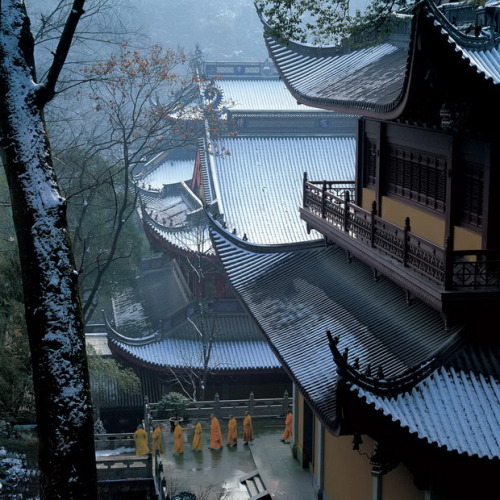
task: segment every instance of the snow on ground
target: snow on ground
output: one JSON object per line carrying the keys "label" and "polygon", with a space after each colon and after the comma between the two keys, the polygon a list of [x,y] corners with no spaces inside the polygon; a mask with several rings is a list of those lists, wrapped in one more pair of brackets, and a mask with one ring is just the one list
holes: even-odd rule
{"label": "snow on ground", "polygon": [[96,457],[101,457],[119,455],[127,454],[131,454],[135,453],[135,448],[125,447],[122,446],[117,448],[113,450],[104,450],[96,451]]}

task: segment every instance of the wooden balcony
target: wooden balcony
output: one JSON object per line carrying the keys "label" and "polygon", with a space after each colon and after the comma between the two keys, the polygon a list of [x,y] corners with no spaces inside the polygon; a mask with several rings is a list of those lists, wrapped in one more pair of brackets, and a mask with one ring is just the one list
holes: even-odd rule
{"label": "wooden balcony", "polygon": [[459,251],[453,250],[449,244],[445,249],[422,238],[411,231],[411,221],[407,217],[404,227],[397,226],[378,216],[375,201],[371,211],[366,211],[354,203],[354,182],[348,187],[346,182],[316,181],[309,181],[304,176],[303,193],[303,208],[300,209],[301,217],[307,224],[308,229],[315,229],[324,235],[327,240],[336,244],[343,248],[351,255],[371,266],[375,272],[386,276],[408,291],[411,296],[416,296],[433,307],[448,313],[454,305],[458,305],[464,301],[500,301],[500,250],[481,250]]}

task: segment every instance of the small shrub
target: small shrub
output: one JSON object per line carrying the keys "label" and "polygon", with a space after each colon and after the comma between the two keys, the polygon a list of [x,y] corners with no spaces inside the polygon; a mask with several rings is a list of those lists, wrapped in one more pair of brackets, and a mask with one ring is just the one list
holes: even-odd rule
{"label": "small shrub", "polygon": [[171,416],[176,418],[184,417],[185,415],[188,401],[186,397],[179,393],[175,392],[170,392],[162,397],[158,404],[158,410],[170,410]]}

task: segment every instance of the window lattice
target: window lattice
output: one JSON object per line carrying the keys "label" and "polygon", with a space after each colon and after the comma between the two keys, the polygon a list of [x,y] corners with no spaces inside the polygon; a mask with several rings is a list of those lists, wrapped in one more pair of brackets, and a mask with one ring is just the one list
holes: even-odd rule
{"label": "window lattice", "polygon": [[387,191],[438,211],[445,212],[446,180],[447,161],[445,157],[400,147],[388,145],[388,163],[389,169]]}
{"label": "window lattice", "polygon": [[464,169],[464,178],[462,204],[461,221],[478,227],[482,227],[483,209],[484,173],[482,166],[477,164],[467,163]]}

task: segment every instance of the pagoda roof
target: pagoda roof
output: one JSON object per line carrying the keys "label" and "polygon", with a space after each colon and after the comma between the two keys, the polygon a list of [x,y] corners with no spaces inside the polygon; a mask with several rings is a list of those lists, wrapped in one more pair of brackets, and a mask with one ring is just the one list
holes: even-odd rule
{"label": "pagoda roof", "polygon": [[209,175],[214,177],[213,184],[217,186],[218,207],[229,230],[236,229],[238,235],[246,234],[250,241],[260,244],[280,244],[321,238],[320,233],[312,232],[309,236],[305,226],[298,216],[298,211],[301,204],[302,183],[304,171],[316,179],[325,179],[354,182],[355,148],[355,137],[237,137],[220,140],[218,145],[222,145],[231,153],[222,157],[210,157],[210,165],[205,166]]}
{"label": "pagoda roof", "polygon": [[163,153],[148,162],[144,168],[150,172],[143,176],[139,183],[141,187],[151,190],[161,190],[164,185],[176,184],[182,181],[188,182],[192,179],[195,161],[195,158],[180,159],[171,159]]}
{"label": "pagoda roof", "polygon": [[[399,117],[405,108],[411,88],[423,83],[426,76],[425,71],[413,71],[419,65],[425,67],[424,58],[437,54],[454,61],[455,65],[463,70],[472,69],[479,77],[497,86],[500,82],[500,39],[493,37],[465,35],[449,22],[441,11],[429,0],[423,0],[415,6],[410,32],[408,37],[390,37],[369,47],[361,47],[347,43],[331,47],[319,47],[297,42],[281,43],[272,37],[266,28],[265,38],[269,53],[289,91],[301,103],[318,108],[379,118],[390,119]],[[418,49],[420,37],[428,35],[433,32],[438,43],[427,48],[432,54]]]}
{"label": "pagoda roof", "polygon": [[412,388],[411,391],[400,394],[396,397],[379,396],[354,384],[350,389],[378,411],[421,439],[451,451],[481,458],[500,459],[500,380],[490,375],[485,375],[463,370],[441,367]]}
{"label": "pagoda roof", "polygon": [[277,77],[273,79],[247,80],[239,79],[227,79],[217,80],[216,84],[222,91],[224,98],[230,102],[229,112],[286,112],[291,113],[295,112],[304,113],[318,112],[318,110],[301,105],[291,96],[284,83]]}
{"label": "pagoda roof", "polygon": [[248,315],[240,313],[233,314],[225,313],[206,313],[202,316],[198,313],[192,315],[181,324],[162,334],[162,339],[158,334],[142,341],[127,338],[116,334],[110,335],[111,349],[114,353],[118,353],[133,362],[158,369],[203,369],[202,345],[199,332],[203,331],[210,335],[213,329],[215,335],[209,367],[212,372],[235,372],[261,370],[281,370],[281,365],[262,335]]}
{"label": "pagoda roof", "polygon": [[389,280],[382,278],[376,282],[369,267],[356,260],[348,263],[344,253],[340,248],[312,242],[272,247],[250,244],[232,236],[215,223],[212,236],[217,251],[233,286],[261,328],[273,349],[312,407],[327,426],[333,430],[339,423],[337,411],[336,391],[340,378],[330,350],[326,330],[333,332],[339,337],[339,351],[349,350],[349,359],[356,359],[361,369],[382,367],[386,377],[400,377],[432,359],[438,354],[459,342],[460,327],[446,329],[440,314],[417,300],[408,307],[401,289]]}
{"label": "pagoda roof", "polygon": [[384,278],[375,281],[369,267],[356,260],[348,262],[341,248],[310,243],[272,247],[252,245],[225,232],[217,223],[213,223],[212,238],[233,286],[261,328],[277,356],[320,419],[335,433],[342,422],[337,390],[344,385],[360,400],[423,441],[460,454],[490,459],[500,459],[500,392],[498,358],[500,354],[498,347],[474,345],[464,336],[460,325],[446,329],[439,314],[418,300],[407,306],[400,288]]}

